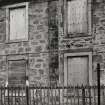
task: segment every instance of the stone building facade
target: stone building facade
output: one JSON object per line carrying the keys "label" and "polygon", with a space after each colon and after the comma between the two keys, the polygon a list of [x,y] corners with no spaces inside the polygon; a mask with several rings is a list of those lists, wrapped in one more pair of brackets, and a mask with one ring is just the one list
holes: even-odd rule
{"label": "stone building facade", "polygon": [[[0,0],[0,7],[0,84],[3,85],[7,84],[14,85],[12,84],[21,85],[25,85],[26,76],[28,79],[30,85],[40,84],[47,85],[55,83],[60,85],[65,84],[63,85],[75,84],[73,85],[85,83],[91,85],[96,84],[96,70],[97,62],[101,63],[101,81],[103,85],[105,82],[105,48],[104,23],[105,19],[104,18],[105,14],[104,12],[105,8],[105,4],[104,0],[87,0],[86,17],[87,15],[87,32],[83,33],[74,33],[70,35],[67,30],[68,28],[68,18],[67,20],[68,2],[71,1],[63,0],[39,0],[33,1],[35,0],[29,0],[21,2],[13,1],[6,1]],[[22,28],[16,29],[16,25],[19,26],[19,17],[15,15],[14,11],[18,11],[18,7],[19,8],[25,8],[25,12],[23,15],[19,15],[20,17],[25,14],[25,23],[27,34],[22,36],[16,33]],[[14,36],[11,36],[17,34],[17,40]],[[85,70],[87,71],[76,71],[79,70]],[[16,13],[17,14],[21,12],[16,12]],[[14,23],[13,19],[16,21]],[[79,1],[83,1],[84,0],[79,0]],[[78,0],[74,0],[74,1],[78,1]],[[76,81],[73,83],[71,82]],[[84,77],[83,75],[84,72]]]}

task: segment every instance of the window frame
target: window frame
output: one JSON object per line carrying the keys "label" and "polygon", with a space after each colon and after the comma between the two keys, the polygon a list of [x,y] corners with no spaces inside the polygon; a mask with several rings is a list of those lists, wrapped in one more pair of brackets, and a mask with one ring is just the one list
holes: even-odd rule
{"label": "window frame", "polygon": [[92,52],[79,52],[75,53],[65,53],[64,56],[64,86],[65,86],[69,85],[67,83],[67,58],[70,57],[77,57],[88,56],[89,62],[88,77],[89,75],[88,80],[89,78],[88,82],[89,80],[89,85],[92,85],[93,84],[92,79],[92,73],[93,75],[92,70]]}
{"label": "window frame", "polygon": [[[28,2],[24,2],[22,3],[12,4],[5,7],[6,9],[6,40],[7,44],[9,42],[15,42],[24,41],[28,41],[29,40],[28,31]],[[26,33],[25,31],[26,34],[24,39],[19,38],[21,39],[15,39],[11,40],[10,37],[10,10],[13,9],[18,8],[22,8],[20,7],[25,7],[26,14],[25,18],[26,18],[25,22],[26,21],[25,23],[26,27]]]}
{"label": "window frame", "polygon": [[86,14],[87,22],[87,31],[82,33],[77,33],[79,32],[75,33],[77,32],[69,33],[68,30],[68,2],[70,1],[74,1],[72,0],[65,0],[64,5],[64,35],[67,37],[73,38],[76,37],[80,37],[91,36],[92,34],[92,21],[91,23],[92,19],[92,2],[91,4],[92,0],[87,0],[87,7],[85,8],[87,8],[86,12],[87,10],[87,16]]}

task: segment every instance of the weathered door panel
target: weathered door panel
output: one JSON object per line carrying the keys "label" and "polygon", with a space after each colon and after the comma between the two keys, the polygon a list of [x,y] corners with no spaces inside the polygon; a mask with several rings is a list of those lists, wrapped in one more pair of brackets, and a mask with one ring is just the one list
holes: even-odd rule
{"label": "weathered door panel", "polygon": [[88,84],[88,57],[68,57],[67,60],[67,64],[68,62],[67,66],[67,70],[68,74],[67,72],[68,76],[67,74],[68,78],[67,76],[68,80],[68,85],[71,85],[69,84],[74,85],[83,85],[81,84],[85,85]]}

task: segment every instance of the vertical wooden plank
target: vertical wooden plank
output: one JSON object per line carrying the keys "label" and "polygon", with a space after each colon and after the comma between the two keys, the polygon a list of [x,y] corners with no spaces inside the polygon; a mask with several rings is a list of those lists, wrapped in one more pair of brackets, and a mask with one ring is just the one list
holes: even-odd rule
{"label": "vertical wooden plank", "polygon": [[4,104],[5,104],[5,87],[1,87],[1,105]]}
{"label": "vertical wooden plank", "polygon": [[40,97],[40,104],[43,105],[42,98],[43,100],[42,96],[42,92],[43,88],[42,90],[41,86],[40,84],[40,95],[39,93]]}
{"label": "vertical wooden plank", "polygon": [[[70,104],[72,105],[72,96],[70,96]],[[70,87],[70,91],[72,89],[71,85]]]}
{"label": "vertical wooden plank", "polygon": [[104,104],[105,100],[104,102],[105,98],[104,100],[105,95],[104,90],[104,86],[102,89],[102,101],[103,105],[104,105]]}
{"label": "vertical wooden plank", "polygon": [[10,102],[9,97],[9,87],[7,87],[8,90],[8,105],[10,104],[9,100]]}
{"label": "vertical wooden plank", "polygon": [[3,101],[2,96],[2,88],[0,86],[0,91],[1,95],[0,96],[0,100],[1,102],[0,101],[1,105],[2,105],[2,99]]}
{"label": "vertical wooden plank", "polygon": [[14,88],[15,94],[15,105],[17,105],[16,100],[16,88]]}
{"label": "vertical wooden plank", "polygon": [[4,87],[2,87],[2,92],[3,90],[2,97],[2,104],[6,104],[5,100],[6,102],[6,88]]}
{"label": "vertical wooden plank", "polygon": [[54,94],[55,98],[55,105],[57,105],[56,101],[57,93],[56,95],[57,92],[55,87],[55,96]]}
{"label": "vertical wooden plank", "polygon": [[20,92],[21,88],[20,90],[21,87],[18,88],[18,93],[19,105],[21,105],[21,97]]}
{"label": "vertical wooden plank", "polygon": [[36,98],[35,97],[36,91],[33,87],[32,91],[33,89],[33,105],[37,105],[35,103]]}
{"label": "vertical wooden plank", "polygon": [[60,90],[62,89],[58,88],[58,93],[59,101],[59,105],[61,104],[61,97]]}
{"label": "vertical wooden plank", "polygon": [[54,102],[53,101],[54,105],[56,105],[56,90],[54,86],[53,92]]}
{"label": "vertical wooden plank", "polygon": [[32,93],[31,95],[32,92],[30,86],[29,89],[29,105],[32,105]]}
{"label": "vertical wooden plank", "polygon": [[47,104],[46,103],[46,89],[44,89],[44,94],[43,101],[43,105]]}
{"label": "vertical wooden plank", "polygon": [[22,103],[20,104],[23,104],[23,87],[22,85],[21,94],[21,101]]}
{"label": "vertical wooden plank", "polygon": [[5,87],[0,88],[3,90],[1,90],[2,92],[1,96],[2,100],[1,99],[2,103],[3,104],[7,103],[4,101],[6,100],[5,93]]}
{"label": "vertical wooden plank", "polygon": [[62,97],[62,101],[63,103],[62,104],[64,105],[64,84],[63,86]]}
{"label": "vertical wooden plank", "polygon": [[2,90],[4,92],[4,96],[2,93],[2,104],[6,104],[6,87],[3,87]]}
{"label": "vertical wooden plank", "polygon": [[51,96],[50,100],[52,104],[53,105],[54,105],[53,101],[54,101],[53,93],[53,89],[51,87]]}
{"label": "vertical wooden plank", "polygon": [[29,88],[29,105],[32,105],[32,101],[31,92],[30,86]]}
{"label": "vertical wooden plank", "polygon": [[85,90],[85,102],[87,105],[88,101],[88,96],[87,87]]}
{"label": "vertical wooden plank", "polygon": [[24,104],[25,98],[24,100],[25,95],[24,97],[24,92],[25,90],[23,86],[22,88],[22,104]]}
{"label": "vertical wooden plank", "polygon": [[92,104],[91,101],[91,87],[89,85],[89,104],[91,105]]}
{"label": "vertical wooden plank", "polygon": [[[5,99],[3,100],[6,105],[7,103],[8,105],[8,102],[7,95],[8,97],[7,90],[8,92],[7,87],[5,87],[3,88],[2,89],[3,92],[3,89],[5,89],[5,95],[2,94],[2,99]],[[5,100],[6,101],[4,101],[4,100]]]}
{"label": "vertical wooden plank", "polygon": [[47,94],[48,101],[48,105],[50,104],[50,93],[51,89],[49,87],[48,90],[48,96]]}
{"label": "vertical wooden plank", "polygon": [[12,86],[10,90],[11,94],[11,105],[13,105],[13,88]]}
{"label": "vertical wooden plank", "polygon": [[77,95],[78,105],[79,105],[79,100],[80,96],[79,93],[79,89],[77,85]]}
{"label": "vertical wooden plank", "polygon": [[[86,88],[82,87],[82,101],[83,105],[85,105],[85,89]],[[91,105],[91,104],[90,103],[90,105]]]}
{"label": "vertical wooden plank", "polygon": [[73,105],[74,103],[75,105],[75,100],[76,96],[75,98],[76,92],[75,94],[76,90],[75,92],[75,85],[73,88],[73,93],[74,97],[73,95],[74,101]]}
{"label": "vertical wooden plank", "polygon": [[96,96],[95,87],[94,85],[93,89],[94,101],[94,105],[96,105]]}
{"label": "vertical wooden plank", "polygon": [[68,88],[66,89],[67,99],[67,103],[66,104],[68,105]]}
{"label": "vertical wooden plank", "polygon": [[37,96],[38,92],[37,94],[38,89],[36,87],[36,100],[35,98],[36,102],[36,105],[38,105],[38,94]]}

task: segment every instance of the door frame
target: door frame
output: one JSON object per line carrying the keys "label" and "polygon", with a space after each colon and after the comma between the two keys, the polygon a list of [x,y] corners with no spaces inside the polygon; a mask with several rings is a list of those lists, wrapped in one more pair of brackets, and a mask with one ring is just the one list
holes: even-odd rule
{"label": "door frame", "polygon": [[87,81],[89,81],[89,85],[90,85],[94,84],[92,82],[92,52],[79,52],[77,53],[65,53],[64,56],[64,86],[67,86],[67,68],[68,70],[67,66],[67,62],[68,64],[67,59],[69,57],[78,57],[87,56],[89,60],[88,59],[89,65],[89,69],[88,67],[89,73],[88,71],[89,75],[88,73],[89,78],[88,76],[89,80]]}

